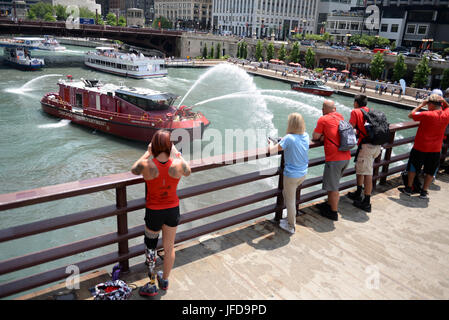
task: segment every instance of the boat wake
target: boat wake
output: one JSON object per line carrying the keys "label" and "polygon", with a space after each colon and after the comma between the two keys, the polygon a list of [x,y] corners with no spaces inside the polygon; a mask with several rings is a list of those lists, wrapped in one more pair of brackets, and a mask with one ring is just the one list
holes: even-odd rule
{"label": "boat wake", "polygon": [[72,121],[67,119],[63,119],[56,123],[55,123],[40,125],[38,125],[38,128],[46,129],[51,128],[58,128],[66,126]]}

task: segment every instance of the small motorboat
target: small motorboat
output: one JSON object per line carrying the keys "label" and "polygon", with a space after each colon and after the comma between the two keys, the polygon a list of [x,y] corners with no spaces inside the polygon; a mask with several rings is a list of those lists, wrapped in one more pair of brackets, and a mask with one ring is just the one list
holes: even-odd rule
{"label": "small motorboat", "polygon": [[334,89],[331,88],[325,85],[322,81],[318,80],[311,79],[307,79],[302,83],[296,83],[291,85],[291,89],[302,92],[307,93],[323,96],[330,96],[334,93]]}
{"label": "small motorboat", "polygon": [[22,47],[14,47],[4,47],[4,62],[17,68],[24,70],[31,70],[33,71],[41,69],[44,65],[44,59],[32,58],[30,54],[29,49]]}

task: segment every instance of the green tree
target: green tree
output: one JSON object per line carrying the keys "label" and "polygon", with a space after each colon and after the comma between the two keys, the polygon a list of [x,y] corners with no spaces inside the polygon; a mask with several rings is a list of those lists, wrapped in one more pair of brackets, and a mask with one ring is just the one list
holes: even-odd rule
{"label": "green tree", "polygon": [[27,15],[27,19],[32,20],[36,20],[37,18],[36,13],[34,11],[30,10],[28,10]]}
{"label": "green tree", "polygon": [[215,59],[220,59],[221,53],[221,44],[219,43],[217,43],[216,46]]}
{"label": "green tree", "polygon": [[298,63],[299,61],[299,57],[300,53],[299,48],[299,42],[297,41],[296,40],[292,46],[292,48],[289,59],[292,62]]}
{"label": "green tree", "polygon": [[284,44],[282,44],[279,50],[278,55],[278,59],[284,61],[285,61],[286,57],[286,50]]}
{"label": "green tree", "polygon": [[428,78],[431,72],[431,68],[429,66],[429,58],[425,55],[421,60],[416,67],[414,71],[414,75],[413,80],[417,88],[421,88],[425,86],[428,82]]}
{"label": "green tree", "polygon": [[66,9],[67,7],[63,5],[59,4],[55,6],[54,7],[56,16],[56,20],[61,21],[66,21],[68,14],[66,13]]}
{"label": "green tree", "polygon": [[205,42],[202,53],[202,58],[206,59],[207,57],[207,52],[208,52],[207,48],[207,44]]}
{"label": "green tree", "polygon": [[445,90],[449,88],[449,68],[445,68],[447,69],[444,69],[442,77],[441,84],[440,86],[442,90]]}
{"label": "green tree", "polygon": [[447,48],[445,48],[443,52],[444,57],[445,56],[449,56],[449,47]]}
{"label": "green tree", "polygon": [[116,16],[113,12],[109,12],[106,17],[106,24],[110,26],[116,26],[117,24],[117,20]]}
{"label": "green tree", "polygon": [[[154,28],[158,28],[171,29],[172,27],[172,23],[166,18],[162,16],[157,18],[153,21],[152,27]],[[160,25],[159,23],[160,21]]]}
{"label": "green tree", "polygon": [[47,21],[52,22],[56,21],[56,19],[53,15],[52,13],[48,12],[47,12],[44,17],[44,21]]}
{"label": "green tree", "polygon": [[98,20],[95,22],[99,25],[105,25],[105,23],[101,16],[102,15],[98,15]]}
{"label": "green tree", "polygon": [[242,50],[242,54],[241,58],[243,59],[247,59],[248,52],[247,48],[248,46],[246,42],[243,42]]}
{"label": "green tree", "polygon": [[373,79],[377,79],[380,78],[385,68],[385,62],[383,57],[383,53],[379,52],[377,52],[371,61],[370,66],[370,72]]}
{"label": "green tree", "polygon": [[30,14],[34,16],[38,19],[45,19],[45,16],[49,14],[53,16],[53,7],[51,4],[42,2],[40,2],[30,5],[29,11],[33,12]]}
{"label": "green tree", "polygon": [[255,53],[255,57],[256,61],[260,61],[262,59],[263,61],[263,45],[261,41],[259,40],[256,45]]}
{"label": "green tree", "polygon": [[315,52],[310,48],[308,48],[305,55],[305,62],[306,68],[313,69],[315,66]]}
{"label": "green tree", "polygon": [[405,64],[405,60],[403,55],[401,54],[398,56],[393,69],[393,78],[392,76],[393,81],[398,81],[405,76],[405,75],[407,71],[407,65]]}
{"label": "green tree", "polygon": [[242,56],[241,47],[242,49],[242,42],[239,42],[237,45],[237,58],[241,58]]}
{"label": "green tree", "polygon": [[90,11],[87,7],[80,7],[79,10],[79,17],[84,18],[95,18],[96,16],[95,12]]}
{"label": "green tree", "polygon": [[125,27],[127,22],[125,17],[124,16],[120,16],[118,22],[118,26]]}
{"label": "green tree", "polygon": [[274,59],[274,52],[275,52],[273,43],[270,42],[267,46],[266,48],[267,60],[268,61],[272,59]]}
{"label": "green tree", "polygon": [[210,49],[210,53],[209,58],[212,59],[214,58],[214,49],[213,44]]}

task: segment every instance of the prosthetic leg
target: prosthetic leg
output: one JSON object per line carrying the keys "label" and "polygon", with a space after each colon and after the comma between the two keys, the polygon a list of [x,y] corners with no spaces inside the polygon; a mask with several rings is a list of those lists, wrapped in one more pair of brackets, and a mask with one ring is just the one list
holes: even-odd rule
{"label": "prosthetic leg", "polygon": [[150,280],[147,284],[140,288],[139,294],[143,296],[153,296],[157,295],[158,291],[156,284],[156,279],[157,275],[155,270],[157,254],[156,256],[156,250],[159,234],[159,233],[150,232],[145,226],[145,237],[144,239],[146,247],[145,252],[145,259],[146,257],[145,263],[148,267],[148,276]]}

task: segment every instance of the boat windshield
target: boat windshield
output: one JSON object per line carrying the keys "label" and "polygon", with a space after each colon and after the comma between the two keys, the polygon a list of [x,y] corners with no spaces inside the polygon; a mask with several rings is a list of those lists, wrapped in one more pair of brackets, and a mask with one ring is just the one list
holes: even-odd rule
{"label": "boat windshield", "polygon": [[133,104],[146,111],[151,111],[168,109],[172,105],[176,98],[176,96],[168,95],[157,95],[151,96],[147,98],[140,97],[119,92],[116,92],[116,96],[121,98],[126,101]]}
{"label": "boat windshield", "polygon": [[315,80],[305,80],[304,85],[307,86],[311,86],[315,87],[318,86],[322,86],[325,84],[321,81]]}

